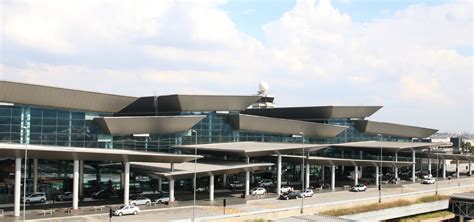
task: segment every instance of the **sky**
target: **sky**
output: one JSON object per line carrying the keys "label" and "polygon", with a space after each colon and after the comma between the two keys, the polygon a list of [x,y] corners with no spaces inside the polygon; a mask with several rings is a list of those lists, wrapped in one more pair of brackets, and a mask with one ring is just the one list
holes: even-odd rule
{"label": "sky", "polygon": [[257,93],[259,83],[265,81],[270,85],[269,91],[275,98],[276,106],[369,105],[385,106],[368,119],[372,120],[404,124],[438,129],[442,132],[473,132],[474,41],[473,36],[474,0],[445,1],[371,0],[238,0],[233,1],[219,0],[181,1],[127,0],[1,0],[0,80],[14,81],[125,95],[140,96],[175,94],[227,94],[248,95]]}

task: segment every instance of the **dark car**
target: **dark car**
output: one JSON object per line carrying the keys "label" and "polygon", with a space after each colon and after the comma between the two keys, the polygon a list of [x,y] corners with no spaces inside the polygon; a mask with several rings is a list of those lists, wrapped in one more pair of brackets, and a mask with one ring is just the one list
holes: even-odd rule
{"label": "dark car", "polygon": [[109,199],[111,195],[112,194],[108,191],[103,190],[99,191],[95,193],[93,193],[92,198],[95,199]]}
{"label": "dark car", "polygon": [[297,199],[302,196],[301,195],[299,192],[295,192],[293,191],[291,192],[290,192],[286,194],[281,194],[279,198],[280,199],[282,200]]}
{"label": "dark car", "polygon": [[57,196],[56,199],[56,200],[61,201],[68,201],[73,199],[73,193],[71,192],[66,192],[62,194]]}

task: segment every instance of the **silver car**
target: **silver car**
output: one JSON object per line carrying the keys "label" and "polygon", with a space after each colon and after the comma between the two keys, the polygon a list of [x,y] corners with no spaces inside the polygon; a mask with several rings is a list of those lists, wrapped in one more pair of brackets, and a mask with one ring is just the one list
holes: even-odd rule
{"label": "silver car", "polygon": [[113,215],[117,216],[128,215],[132,214],[135,215],[139,214],[140,210],[139,208],[133,205],[121,205],[121,206],[113,211]]}
{"label": "silver car", "polygon": [[135,206],[138,205],[150,205],[151,203],[151,199],[150,199],[146,197],[137,197],[137,198],[130,201],[130,204]]}

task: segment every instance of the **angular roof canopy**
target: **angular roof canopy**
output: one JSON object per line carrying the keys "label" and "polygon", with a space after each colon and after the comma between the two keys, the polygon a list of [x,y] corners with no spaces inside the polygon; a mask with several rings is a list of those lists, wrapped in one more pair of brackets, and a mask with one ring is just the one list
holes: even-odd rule
{"label": "angular roof canopy", "polygon": [[278,108],[258,109],[246,109],[241,113],[253,115],[287,119],[308,120],[335,119],[333,118],[363,118],[371,116],[374,113],[379,110],[383,106],[317,106],[313,107],[282,107]]}
{"label": "angular roof canopy", "polygon": [[160,112],[203,111],[240,111],[245,109],[262,97],[258,96],[248,96],[226,95],[169,95],[165,96],[158,96],[158,111]]}
{"label": "angular roof canopy", "polygon": [[470,161],[474,161],[474,155],[453,154],[439,153],[430,153],[424,152],[416,155],[422,157],[430,157],[433,159],[439,158],[442,159],[457,160]]}
{"label": "angular roof canopy", "polygon": [[5,102],[49,107],[71,109],[86,111],[107,112],[113,113],[117,112],[133,102],[138,98],[132,97],[115,95],[93,92],[60,88],[56,87],[44,86],[30,84],[2,81],[0,81],[0,102]]}
{"label": "angular roof canopy", "polygon": [[432,135],[438,131],[437,129],[433,129],[411,126],[398,124],[382,122],[378,122],[365,120],[354,120],[354,126],[359,132],[366,133],[387,135],[404,137],[411,138],[424,138],[428,137]]}
{"label": "angular roof canopy", "polygon": [[196,158],[202,158],[202,156],[176,154],[153,152],[142,152],[126,150],[112,149],[88,148],[78,148],[58,146],[52,146],[30,145],[20,144],[0,143],[0,157],[9,158],[24,158],[26,148],[27,150],[27,157],[31,159],[35,158],[40,159],[65,160],[79,160],[102,161],[130,162],[135,161],[148,162],[177,163],[194,160]]}
{"label": "angular roof canopy", "polygon": [[420,149],[436,147],[441,146],[446,144],[444,143],[430,143],[408,142],[402,142],[380,141],[363,141],[361,142],[353,142],[336,144],[332,144],[331,147],[349,148],[353,148],[369,150],[378,149],[383,148],[384,151],[397,152],[401,150],[407,150]]}
{"label": "angular roof canopy", "polygon": [[94,119],[101,127],[104,131],[112,135],[121,135],[144,134],[155,134],[159,133],[162,134],[186,131],[191,128],[205,117],[204,115],[191,115],[189,116],[145,116],[123,117],[100,117]]}
{"label": "angular roof canopy", "polygon": [[282,143],[260,142],[256,142],[250,141],[248,142],[240,142],[218,143],[209,144],[187,145],[183,145],[173,146],[176,148],[180,148],[188,151],[189,152],[194,152],[194,148],[197,147],[199,153],[225,153],[235,155],[253,157],[262,156],[266,156],[274,154],[283,153],[297,153],[301,152],[303,148],[307,151],[314,151],[328,147],[330,145],[324,144],[312,144],[290,143]]}
{"label": "angular roof canopy", "polygon": [[294,135],[302,133],[306,136],[315,137],[334,137],[344,131],[347,127],[323,124],[319,123],[307,122],[303,121],[273,118],[249,115],[239,114],[241,115],[232,115],[228,116],[231,126],[235,129],[243,131],[257,132],[275,134]]}
{"label": "angular roof canopy", "polygon": [[[378,160],[356,159],[334,158],[314,156],[310,156],[309,158],[305,158],[305,161],[309,161],[309,163],[316,165],[327,165],[350,166],[367,166],[372,167],[379,166],[388,167],[396,167],[411,166],[414,162],[394,161],[382,161],[382,162]],[[288,155],[284,155],[281,157],[288,159],[292,159],[295,161],[300,161],[304,157],[300,156]]]}
{"label": "angular roof canopy", "polygon": [[[234,174],[250,171],[253,172],[264,171],[268,167],[274,165],[273,163],[252,163],[248,164],[240,162],[222,161],[203,162],[199,161],[196,166],[196,173],[198,177],[209,176],[213,175]],[[174,170],[172,173],[170,170],[170,164],[156,163],[151,163],[133,162],[130,167],[142,170],[147,171],[160,177],[164,177],[168,178],[179,179],[194,178],[194,171],[195,167],[193,162],[187,162],[176,164],[174,164]]]}

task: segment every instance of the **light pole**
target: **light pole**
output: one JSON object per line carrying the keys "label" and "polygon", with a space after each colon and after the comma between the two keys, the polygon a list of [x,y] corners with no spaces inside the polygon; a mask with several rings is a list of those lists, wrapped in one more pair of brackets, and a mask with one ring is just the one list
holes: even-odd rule
{"label": "light pole", "polygon": [[[381,188],[382,182],[383,176],[382,178],[383,173],[383,169],[382,164],[383,164],[382,160],[383,150],[382,151],[383,147],[381,143],[380,147],[380,174],[376,176],[379,177],[379,188],[378,186],[379,194],[379,198],[378,202],[381,203],[382,195],[381,191],[382,192]],[[380,134],[376,134],[379,136],[380,140],[380,142],[382,142],[382,135]]]}
{"label": "light pole", "polygon": [[26,213],[26,189],[27,183],[26,179],[27,175],[26,176],[27,165],[27,161],[28,143],[28,139],[25,137],[28,135],[26,131],[29,129],[27,128],[29,127],[25,126],[20,127],[25,130],[24,135],[25,147],[24,166],[24,173],[23,192],[23,221],[25,221]]}
{"label": "light pole", "polygon": [[[302,136],[302,145],[303,143],[302,150],[302,172],[304,172],[305,164],[305,149],[304,145],[305,143],[304,132],[302,132],[298,133]],[[300,213],[303,214],[304,210],[304,202],[305,194],[304,196],[305,188],[305,180],[303,177],[302,182],[302,191],[301,206]],[[305,169],[308,170],[310,169]]]}
{"label": "light pole", "polygon": [[[197,158],[195,157],[194,164],[194,170],[193,187],[193,203],[192,220],[194,222],[195,220],[195,216],[196,198],[196,194],[197,176]],[[198,134],[196,130],[193,130],[190,132],[195,133],[195,155],[196,157],[197,155],[197,136]]]}
{"label": "light pole", "polygon": [[435,180],[436,186],[436,190],[435,194],[438,195],[438,187],[439,171],[439,155],[437,155],[437,167],[436,172],[437,170],[436,178],[436,182]]}

